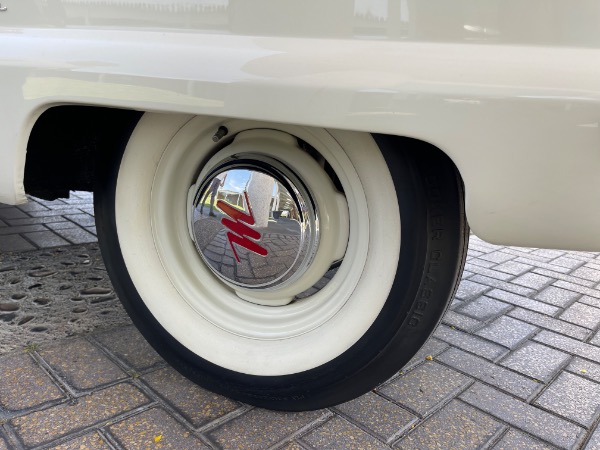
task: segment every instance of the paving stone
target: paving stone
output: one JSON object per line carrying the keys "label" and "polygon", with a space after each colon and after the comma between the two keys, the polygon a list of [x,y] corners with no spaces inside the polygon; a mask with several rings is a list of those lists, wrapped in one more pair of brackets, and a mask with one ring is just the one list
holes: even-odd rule
{"label": "paving stone", "polygon": [[492,244],[488,242],[482,240],[474,235],[470,235],[470,247],[480,251],[483,253],[487,253],[498,250],[505,248],[499,245]]}
{"label": "paving stone", "polygon": [[21,410],[38,406],[51,401],[60,399],[65,396],[62,392],[46,373],[33,360],[30,355],[21,353],[22,354],[11,354],[0,358],[0,405],[5,409],[11,411]]}
{"label": "paving stone", "polygon": [[570,358],[570,355],[534,342],[527,342],[524,346],[512,353],[499,364],[537,380],[545,382],[549,382],[555,375],[567,362]]}
{"label": "paving stone", "polygon": [[389,447],[363,431],[359,428],[336,416],[309,433],[301,439],[302,443],[315,450],[327,449],[336,450],[340,449],[357,450],[384,450],[389,449]]}
{"label": "paving stone", "polygon": [[67,435],[76,430],[86,427],[105,423],[109,419],[125,412],[131,411],[149,402],[148,398],[136,388],[126,382],[106,389],[94,392],[78,399],[77,404],[61,404],[48,410],[37,411],[27,415],[13,419],[10,422],[18,436],[26,446],[40,445]]}
{"label": "paving stone", "polygon": [[429,361],[406,374],[395,379],[390,383],[378,388],[378,392],[407,407],[421,416],[425,416],[433,411],[443,403],[447,401],[467,386],[472,380],[468,377],[434,362]]}
{"label": "paving stone", "polygon": [[147,375],[143,376],[143,380],[172,406],[177,410],[195,427],[199,427],[209,422],[219,418],[239,408],[239,404],[220,395],[205,390],[181,375],[173,369],[169,367],[151,373]]}
{"label": "paving stone", "polygon": [[[521,275],[531,270],[534,266],[527,264],[520,263],[515,261],[509,261],[498,265],[493,269],[512,274],[516,276]],[[511,255],[511,258],[514,258],[514,255]]]}
{"label": "paving stone", "polygon": [[158,448],[163,449],[209,449],[200,438],[196,436],[184,427],[163,410],[158,408],[154,408],[136,415],[135,415],[109,427],[110,432],[123,447],[129,450],[142,450]]}
{"label": "paving stone", "polygon": [[31,217],[16,207],[12,206],[9,207],[0,209],[0,219],[4,220],[17,219],[26,218]]}
{"label": "paving stone", "polygon": [[396,437],[402,434],[418,421],[418,417],[414,415],[376,394],[370,392],[350,402],[339,405],[336,409],[353,421],[360,424],[383,441],[388,443]]}
{"label": "paving stone", "polygon": [[448,365],[457,370],[499,388],[520,398],[525,399],[530,398],[533,394],[541,389],[540,385],[534,381],[523,376],[502,368],[483,359],[467,353],[455,348],[452,348],[438,356],[436,360]]}
{"label": "paving stone", "polygon": [[427,341],[415,355],[403,368],[401,372],[405,372],[410,370],[415,367],[415,366],[424,362],[428,356],[434,357],[438,355],[448,348],[450,346],[448,344],[432,337],[430,337]]}
{"label": "paving stone", "polygon": [[35,198],[36,201],[41,204],[48,207],[59,205],[64,205],[66,204],[62,199],[48,200],[37,198]]}
{"label": "paving stone", "polygon": [[93,210],[93,200],[92,198],[88,199],[82,199],[72,198],[70,199],[63,199],[63,200],[67,205],[71,205],[72,207],[76,207],[83,210],[84,209],[90,209],[90,207],[92,212]]}
{"label": "paving stone", "polygon": [[469,247],[468,251],[467,252],[467,260],[478,257],[486,253],[473,249]]}
{"label": "paving stone", "polygon": [[[539,263],[546,263],[551,262],[552,258],[543,257],[541,256],[535,255],[533,251],[524,251],[522,248],[512,247],[502,249],[507,253],[513,254],[518,257],[515,261],[523,262],[528,263],[527,261],[532,261]],[[521,261],[522,257],[528,260],[526,261]],[[532,265],[537,265],[536,263]]]}
{"label": "paving stone", "polygon": [[80,206],[84,206],[83,205],[77,204],[69,204],[65,202],[63,203],[50,205],[49,208],[51,210],[59,210],[63,211],[65,210],[69,210],[69,211],[74,209],[77,208],[77,211],[82,212],[80,211],[79,210]]}
{"label": "paving stone", "polygon": [[537,248],[529,247],[514,247],[517,248],[521,251],[531,253],[538,249]]}
{"label": "paving stone", "polygon": [[596,450],[600,449],[600,427],[597,426],[595,430],[589,440],[584,450]]}
{"label": "paving stone", "polygon": [[47,223],[46,226],[47,227],[52,230],[63,230],[68,229],[79,228],[79,226],[74,223],[69,221],[65,221],[61,219],[56,219],[61,221],[59,221],[52,223]]}
{"label": "paving stone", "polygon": [[591,331],[585,328],[535,312],[520,308],[516,308],[508,313],[509,316],[555,332],[567,335],[580,340],[585,340],[591,333]]}
{"label": "paving stone", "polygon": [[556,273],[558,272],[539,268],[535,268],[533,271],[534,273],[558,280],[572,283],[586,287],[593,287],[596,283],[592,281],[586,280],[582,278],[574,277],[570,275],[566,275],[561,273]]}
{"label": "paving stone", "polygon": [[550,284],[554,279],[534,273],[527,273],[516,278],[511,281],[512,283],[527,287],[534,289],[540,289]]}
{"label": "paving stone", "polygon": [[95,224],[95,218],[92,216],[88,214],[75,214],[71,215],[65,215],[65,218],[83,227],[90,226],[94,226]]}
{"label": "paving stone", "polygon": [[287,443],[282,447],[278,447],[278,450],[306,450],[307,448],[307,444],[306,446],[300,445],[298,441],[292,441]]}
{"label": "paving stone", "polygon": [[478,274],[483,275],[492,278],[498,279],[504,281],[506,281],[513,278],[513,275],[498,271],[477,266],[469,262],[465,264],[465,269]]}
{"label": "paving stone", "polygon": [[579,357],[575,357],[566,369],[568,371],[575,374],[580,376],[594,381],[600,383],[600,365],[586,360]]}
{"label": "paving stone", "polygon": [[468,259],[469,264],[476,265],[476,266],[489,269],[497,265],[497,263],[478,258]]}
{"label": "paving stone", "polygon": [[59,344],[41,348],[38,352],[50,367],[69,385],[79,390],[86,390],[120,380],[128,376],[114,364],[108,358],[101,350],[82,338],[62,340]]}
{"label": "paving stone", "polygon": [[69,202],[71,198],[74,199],[82,199],[87,200],[91,202],[93,198],[93,193],[88,191],[70,191],[70,198],[68,199],[64,199],[65,202]]}
{"label": "paving stone", "polygon": [[600,291],[582,286],[577,284],[561,280],[557,280],[553,285],[555,286],[583,294],[592,297],[600,299]]}
{"label": "paving stone", "polygon": [[487,296],[518,306],[548,315],[554,315],[560,311],[560,309],[554,306],[525,297],[520,296],[512,293],[497,289],[495,289],[486,293]]}
{"label": "paving stone", "polygon": [[590,329],[596,329],[600,323],[600,309],[582,303],[576,302],[565,310],[560,316],[560,319]]}
{"label": "paving stone", "polygon": [[464,314],[480,321],[485,321],[491,318],[505,313],[512,308],[512,305],[496,300],[486,296],[482,296],[468,303],[459,310],[460,313]]}
{"label": "paving stone", "polygon": [[[556,259],[547,263],[539,262],[534,264],[535,267],[534,272],[552,278],[559,278],[563,276],[567,276],[567,281],[569,280],[567,275],[577,266],[579,266],[584,263],[582,261],[574,260],[577,264],[570,264],[574,267],[566,267],[560,264],[556,264],[555,261],[559,261],[561,259]],[[525,258],[516,258],[523,262],[529,261]]]}
{"label": "paving stone", "polygon": [[448,310],[452,311],[465,304],[467,302],[462,301],[458,299],[454,298],[451,302],[449,306]]}
{"label": "paving stone", "polygon": [[448,327],[441,324],[434,333],[434,336],[455,346],[490,360],[495,360],[509,352],[506,348],[482,339]]}
{"label": "paving stone", "polygon": [[467,316],[458,313],[454,311],[448,310],[444,315],[442,321],[447,325],[464,330],[464,331],[471,332],[478,329],[482,326],[482,322]]}
{"label": "paving stone", "polygon": [[13,230],[15,227],[28,226],[32,226],[36,225],[39,226],[43,225],[45,227],[41,227],[37,230],[60,228],[62,224],[68,223],[72,228],[78,226],[70,222],[65,222],[63,218],[59,216],[53,216],[49,217],[45,217],[11,220],[9,224]]}
{"label": "paving stone", "polygon": [[478,258],[498,264],[504,263],[511,260],[515,258],[515,256],[500,250],[482,255]]}
{"label": "paving stone", "polygon": [[555,450],[554,446],[549,445],[537,440],[530,436],[520,431],[511,428],[505,435],[493,448],[493,450]]}
{"label": "paving stone", "polygon": [[599,308],[600,308],[600,299],[584,295],[578,301],[578,302]]}
{"label": "paving stone", "polygon": [[[514,261],[519,263],[526,264],[533,266],[534,273],[538,270],[544,270],[551,271],[551,275],[545,275],[554,278],[554,275],[567,274],[569,273],[571,269],[558,265],[553,264],[552,262],[548,263],[537,260],[537,261],[528,257],[517,257]],[[541,276],[546,274],[542,273],[541,272]]]}
{"label": "paving stone", "polygon": [[587,427],[591,426],[597,416],[600,412],[600,390],[598,384],[570,373],[562,373],[542,394],[536,401],[535,404],[541,406],[562,416],[577,422]]}
{"label": "paving stone", "polygon": [[47,207],[41,204],[36,201],[30,199],[27,203],[19,205],[17,205],[17,208],[24,212],[37,211],[47,211],[48,209]]}
{"label": "paving stone", "polygon": [[[76,224],[68,220],[64,220],[63,218],[52,218],[56,221],[55,222],[45,223],[46,227],[52,230],[65,230],[71,228],[81,228]],[[43,220],[43,218],[41,219],[30,219],[33,220]]]}
{"label": "paving stone", "polygon": [[109,446],[103,438],[97,433],[91,433],[68,441],[52,448],[52,450],[112,450],[113,447]]}
{"label": "paving stone", "polygon": [[562,350],[593,361],[600,362],[600,348],[594,346],[559,334],[544,330],[533,338],[536,341]]}
{"label": "paving stone", "polygon": [[533,406],[520,401],[509,395],[477,382],[459,397],[475,407],[545,441],[562,448],[575,448],[585,437],[585,429]]}
{"label": "paving stone", "polygon": [[584,259],[589,260],[586,262],[595,262],[592,260],[596,259],[600,260],[598,257],[600,254],[596,252],[576,251],[572,251],[567,254],[571,257],[579,259]]}
{"label": "paving stone", "polygon": [[292,434],[311,424],[324,420],[327,414],[323,411],[315,411],[295,413],[277,412],[257,408],[237,417],[210,431],[206,435],[218,448],[226,450],[231,449],[265,449],[283,440]]}
{"label": "paving stone", "polygon": [[5,236],[0,236],[0,252],[18,252],[32,250],[36,249],[36,247],[22,237],[18,235],[7,235]]}
{"label": "paving stone", "polygon": [[507,347],[513,349],[519,345],[539,329],[538,328],[530,324],[515,319],[510,317],[502,316],[476,333],[477,335]]}
{"label": "paving stone", "polygon": [[[599,261],[594,261],[586,263],[585,262],[585,267],[587,267],[595,270],[600,271],[600,266]],[[600,254],[596,254],[596,259],[598,259],[598,255]]]}
{"label": "paving stone", "polygon": [[483,448],[493,441],[506,427],[491,417],[461,402],[454,400],[399,442],[396,447],[403,449],[434,449],[473,450]]}
{"label": "paving stone", "polygon": [[581,296],[580,294],[553,286],[549,286],[536,295],[535,298],[549,304],[563,308],[567,307],[569,305]]}
{"label": "paving stone", "polygon": [[26,233],[24,235],[27,239],[31,241],[40,248],[49,248],[62,246],[69,245],[69,242],[63,239],[51,231],[38,231],[40,232]]}
{"label": "paving stone", "polygon": [[32,217],[41,217],[60,216],[75,215],[82,214],[82,211],[73,207],[69,205],[65,205],[65,207],[51,207],[51,210],[47,211],[33,211],[28,214]]}
{"label": "paving stone", "polygon": [[32,225],[24,225],[16,227],[11,226],[11,227],[0,228],[0,236],[12,235],[19,234],[42,231],[47,231],[47,228],[43,225],[37,224]]}
{"label": "paving stone", "polygon": [[129,326],[120,328],[120,329],[98,334],[94,336],[97,340],[105,346],[115,355],[129,366],[138,371],[143,371],[165,363],[164,361],[145,340],[135,327]]}
{"label": "paving stone", "polygon": [[569,255],[575,258],[579,259],[584,260],[587,262],[589,262],[598,257],[598,253],[592,252],[580,251],[576,251],[574,252],[569,252]]}
{"label": "paving stone", "polygon": [[596,346],[600,346],[600,331],[598,331],[592,338],[589,342],[591,344]]}
{"label": "paving stone", "polygon": [[553,259],[554,259],[565,255],[565,251],[558,250],[544,249],[537,249],[531,253],[534,255]]}
{"label": "paving stone", "polygon": [[478,283],[475,283],[469,280],[462,280],[459,285],[455,297],[462,300],[467,300],[478,296],[489,289],[489,287]]}
{"label": "paving stone", "polygon": [[476,274],[469,278],[469,280],[475,282],[499,289],[519,295],[524,296],[530,296],[535,294],[536,290],[522,286],[517,285],[507,282],[491,278],[481,275]]}
{"label": "paving stone", "polygon": [[65,229],[61,229],[55,230],[56,234],[60,235],[60,236],[74,244],[80,244],[96,242],[97,240],[96,236],[81,228],[69,228]]}
{"label": "paving stone", "polygon": [[600,282],[600,270],[596,270],[589,267],[584,266],[577,269],[571,272],[571,276],[585,279],[596,283]]}
{"label": "paving stone", "polygon": [[7,222],[10,227],[18,227],[30,225],[44,225],[48,228],[56,223],[59,223],[65,220],[59,216],[52,216],[48,217],[29,218],[21,219],[14,219]]}
{"label": "paving stone", "polygon": [[572,270],[584,264],[582,261],[569,257],[569,255],[567,255],[552,260],[551,263],[552,265],[556,265]]}
{"label": "paving stone", "polygon": [[93,227],[84,227],[84,229],[95,236],[97,236],[97,230],[96,226],[91,226]]}

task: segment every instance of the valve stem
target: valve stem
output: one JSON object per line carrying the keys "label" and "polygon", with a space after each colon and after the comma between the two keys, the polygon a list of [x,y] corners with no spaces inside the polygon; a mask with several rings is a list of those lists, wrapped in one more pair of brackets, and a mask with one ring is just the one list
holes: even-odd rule
{"label": "valve stem", "polygon": [[215,143],[219,141],[225,136],[228,134],[228,129],[224,126],[220,126],[216,132],[213,136],[212,139]]}

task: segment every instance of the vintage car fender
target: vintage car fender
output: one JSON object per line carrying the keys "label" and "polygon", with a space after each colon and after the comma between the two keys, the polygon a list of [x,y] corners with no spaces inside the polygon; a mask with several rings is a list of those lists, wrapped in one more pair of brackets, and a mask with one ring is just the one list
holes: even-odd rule
{"label": "vintage car fender", "polygon": [[[39,7],[34,1],[7,1],[0,17],[0,96],[2,103],[0,110],[0,201],[11,204],[25,201],[23,175],[27,138],[37,117],[48,107],[65,104],[80,104],[244,118],[400,135],[424,140],[444,150],[456,164],[465,183],[468,223],[484,239],[505,244],[600,250],[600,193],[600,76],[599,32],[567,29],[576,24],[565,19],[562,34],[545,29],[543,37],[554,45],[538,46],[540,32],[528,34],[508,19],[500,31],[463,25],[477,39],[472,44],[449,33],[451,21],[470,16],[464,10],[445,22],[428,23],[410,15],[404,22],[379,21],[379,32],[384,34],[396,26],[416,26],[424,39],[385,36],[385,40],[353,36],[347,25],[333,25],[334,12],[348,10],[347,1],[330,2],[317,24],[306,22],[300,31],[284,14],[287,8],[263,2],[277,18],[277,24],[257,13],[260,9],[229,5],[248,14],[247,22],[234,15],[211,13],[208,4],[227,9],[228,2],[209,2],[189,13],[181,1],[169,2],[182,10],[167,16],[174,22],[162,24],[136,1],[128,6],[139,11],[140,19],[103,29],[95,24],[115,20],[110,3],[65,1]],[[372,4],[357,2],[353,16],[346,12],[346,20],[369,22],[367,14],[391,14]],[[222,20],[216,30],[191,30],[190,14],[200,20]],[[565,47],[578,31],[577,47]],[[439,35],[439,42],[429,42],[427,33]],[[536,17],[538,28],[550,19]],[[494,2],[499,9],[507,7],[506,2]],[[261,27],[273,36],[260,36]],[[151,25],[143,27],[145,16]]]}

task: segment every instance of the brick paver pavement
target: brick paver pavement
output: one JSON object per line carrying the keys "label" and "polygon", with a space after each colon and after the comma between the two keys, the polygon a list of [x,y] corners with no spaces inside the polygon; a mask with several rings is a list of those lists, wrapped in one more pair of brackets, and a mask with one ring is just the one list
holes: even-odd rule
{"label": "brick paver pavement", "polygon": [[372,392],[346,404],[324,410],[300,413],[279,413],[251,407],[211,393],[191,384],[166,365],[131,325],[118,304],[99,258],[95,242],[90,195],[77,192],[72,200],[52,202],[33,201],[24,207],[0,206],[0,335],[2,340],[0,370],[0,448],[106,449],[203,448],[244,449],[390,449],[540,449],[565,448],[600,449],[600,344],[600,254],[494,246],[472,236],[463,281],[443,322],[428,343],[400,373]]}
{"label": "brick paver pavement", "polygon": [[51,201],[33,199],[27,203],[16,207],[0,204],[0,252],[23,251],[44,248],[51,248],[74,244],[92,243],[96,241],[96,233],[93,213],[92,194],[84,192],[73,192],[70,198]]}

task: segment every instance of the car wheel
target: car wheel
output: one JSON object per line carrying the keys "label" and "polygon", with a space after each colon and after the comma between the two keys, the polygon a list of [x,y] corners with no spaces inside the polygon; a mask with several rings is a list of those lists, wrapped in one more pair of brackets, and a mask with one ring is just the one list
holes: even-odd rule
{"label": "car wheel", "polygon": [[452,297],[462,270],[468,233],[463,211],[462,185],[452,162],[440,151],[422,142],[354,132],[218,118],[147,114],[142,117],[125,148],[109,159],[95,194],[98,235],[106,266],[116,291],[136,326],[158,353],[183,374],[203,387],[247,403],[278,410],[316,409],[344,402],[366,392],[393,375],[414,355],[434,329]]}

